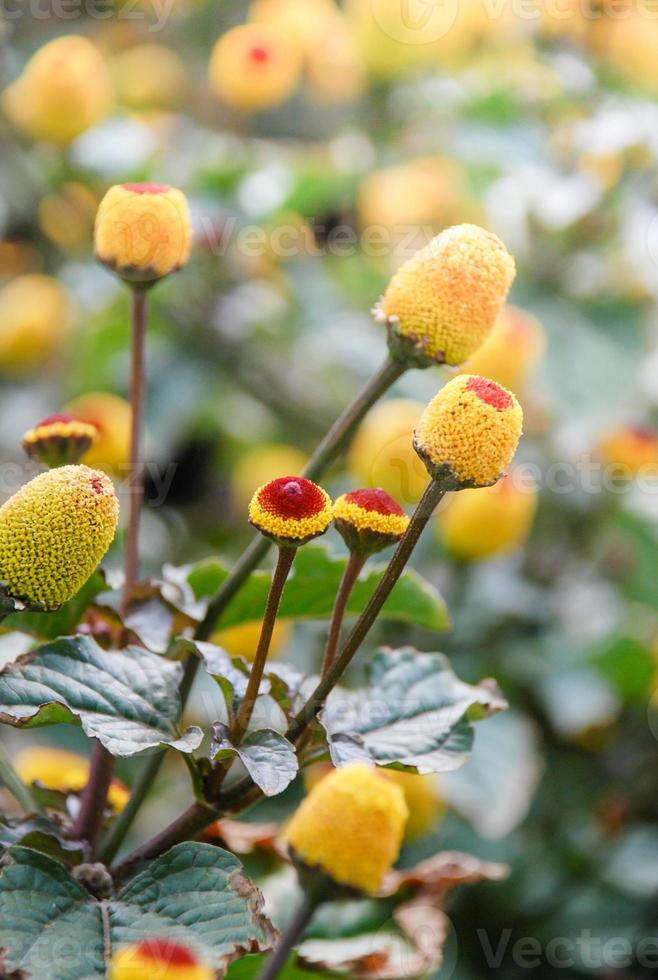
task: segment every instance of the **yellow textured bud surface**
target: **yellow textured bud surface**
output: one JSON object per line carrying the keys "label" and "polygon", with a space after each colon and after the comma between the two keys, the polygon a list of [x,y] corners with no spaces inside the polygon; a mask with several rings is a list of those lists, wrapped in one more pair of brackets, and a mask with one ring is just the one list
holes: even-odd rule
{"label": "yellow textured bud surface", "polygon": [[41,474],[24,486],[0,508],[0,580],[7,582],[6,591],[15,598],[47,608],[55,608],[74,596],[88,579],[107,551],[114,537],[118,521],[119,506],[112,482],[105,474],[81,465],[60,467]]}
{"label": "yellow textured bud surface", "polygon": [[132,415],[130,404],[124,399],[114,394],[101,392],[93,392],[78,397],[69,402],[65,410],[72,417],[91,424],[97,429],[98,437],[83,458],[85,464],[123,477],[129,462],[131,421]]}
{"label": "yellow textured bud surface", "polygon": [[532,374],[545,349],[545,334],[539,321],[529,313],[508,305],[501,313],[484,343],[467,361],[463,367],[464,373],[482,375],[518,393],[524,383]]}
{"label": "yellow textured bud surface", "polygon": [[111,186],[100,203],[95,221],[95,253],[97,258],[123,278],[135,282],[151,282],[176,271],[187,264],[191,248],[192,232],[187,199],[181,191],[170,186],[151,183],[131,183]]}
{"label": "yellow textured bud surface", "polygon": [[113,955],[108,976],[109,980],[213,980],[217,975],[214,970],[200,962],[195,954],[189,947],[171,939],[155,937],[140,943],[123,947]]}
{"label": "yellow textured bud surface", "polygon": [[383,488],[365,488],[342,495],[334,502],[333,509],[334,522],[350,550],[365,553],[374,553],[396,542],[403,536],[409,524],[409,519],[397,502]]}
{"label": "yellow textured bud surface", "polygon": [[446,805],[439,792],[438,780],[432,775],[421,775],[397,770],[381,769],[381,774],[396,785],[402,790],[409,813],[409,818],[406,825],[404,837],[405,841],[410,842],[418,839],[437,827],[446,812]]}
{"label": "yellow textured bud surface", "polygon": [[371,894],[377,891],[385,874],[397,859],[409,814],[402,790],[365,764],[357,762],[332,772],[315,785],[294,814],[285,832],[285,839],[299,859],[311,868],[318,867],[337,883]]}
{"label": "yellow textured bud surface", "polygon": [[332,521],[332,507],[330,498],[326,491],[313,482],[301,477],[289,476],[273,480],[258,489],[253,497],[249,507],[249,520],[262,533],[278,542],[292,546],[298,545],[324,533]]}
{"label": "yellow textured bud surface", "polygon": [[[259,620],[217,631],[212,638],[212,642],[221,647],[234,657],[240,656],[251,662],[253,660],[258,643],[263,623]],[[273,660],[278,655],[292,634],[292,623],[282,620],[277,620],[274,626],[268,657]]]}
{"label": "yellow textured bud surface", "polygon": [[66,146],[82,133],[106,117],[112,108],[113,96],[110,74],[99,50],[87,39],[78,35],[67,35],[48,42],[36,52],[28,62],[19,78],[2,93],[2,107],[12,123],[32,138]]}
{"label": "yellow textured bud surface", "polygon": [[454,496],[445,508],[440,509],[436,518],[437,534],[449,553],[462,560],[473,560],[484,559],[507,552],[524,544],[531,529],[537,506],[537,490],[535,486],[525,486],[513,471],[494,485],[480,489],[466,490]]}
{"label": "yellow textured bud surface", "polygon": [[21,373],[28,372],[45,364],[60,350],[70,330],[72,317],[72,306],[68,292],[56,279],[41,274],[27,274],[16,278],[0,289],[0,371]]}
{"label": "yellow textured bud surface", "polygon": [[464,375],[455,378],[446,385],[427,406],[415,431],[415,447],[428,469],[456,484],[455,489],[466,487],[483,487],[493,484],[502,476],[512,460],[522,432],[523,413],[515,395],[493,382],[476,375]]}
{"label": "yellow textured bud surface", "polygon": [[428,482],[428,476],[425,468],[413,448],[413,434],[425,407],[422,403],[407,399],[393,399],[380,403],[371,410],[361,424],[352,443],[348,458],[349,470],[360,485],[383,488],[396,499],[406,504],[414,504],[418,502]]}
{"label": "yellow textured bud surface", "polygon": [[297,39],[270,23],[249,23],[232,28],[219,38],[213,49],[209,65],[209,82],[216,97],[228,107],[244,113],[255,112],[280,105],[292,95],[300,80],[303,63],[302,47]]}
{"label": "yellow textured bud surface", "polygon": [[498,237],[475,225],[463,224],[447,229],[400,267],[393,277],[378,307],[378,315],[390,322],[401,338],[416,346],[423,359],[453,365],[462,364],[484,342],[500,313],[515,275],[514,260]]}
{"label": "yellow textured bud surface", "polygon": [[230,485],[232,502],[236,510],[243,511],[249,504],[256,489],[263,484],[288,473],[302,473],[309,458],[304,453],[292,446],[281,443],[270,443],[257,446],[241,455],[232,470]]}
{"label": "yellow textured bud surface", "polygon": [[115,54],[110,63],[110,68],[114,80],[118,102],[134,110],[154,109],[165,109],[178,106],[184,98],[187,82],[186,69],[180,57],[173,49],[161,44],[146,43],[137,45]]}
{"label": "yellow textured bud surface", "polygon": [[[86,758],[65,750],[43,746],[33,746],[19,752],[14,760],[14,766],[21,780],[27,784],[38,783],[46,789],[64,793],[80,793],[88,782],[90,764]],[[125,807],[130,795],[129,790],[117,779],[113,779],[108,794],[108,801],[113,810],[118,813]]]}

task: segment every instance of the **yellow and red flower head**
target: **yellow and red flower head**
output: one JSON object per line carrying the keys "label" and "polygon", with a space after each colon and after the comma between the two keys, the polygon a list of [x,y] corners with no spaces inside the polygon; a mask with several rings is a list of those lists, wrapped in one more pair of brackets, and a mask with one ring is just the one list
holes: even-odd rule
{"label": "yellow and red flower head", "polygon": [[475,375],[463,375],[455,378],[444,387],[429,404],[422,415],[414,435],[414,447],[425,464],[432,478],[440,482],[449,490],[493,485],[503,474],[513,458],[522,432],[523,412],[515,396],[509,391],[491,380]]}
{"label": "yellow and red flower head", "polygon": [[287,476],[273,480],[259,488],[254,495],[249,506],[249,521],[262,533],[284,547],[296,547],[326,532],[332,518],[331,500],[325,490],[309,480],[295,476]]}
{"label": "yellow and red flower head", "polygon": [[334,524],[351,551],[370,555],[399,541],[409,525],[409,519],[398,503],[382,488],[365,488],[349,492],[341,496],[334,502],[333,509]]}
{"label": "yellow and red flower head", "polygon": [[66,414],[54,414],[44,419],[24,434],[22,441],[22,446],[27,455],[38,460],[51,468],[73,463],[78,463],[98,437],[98,431],[95,426]]}
{"label": "yellow and red flower head", "polygon": [[116,952],[113,956],[109,971],[109,980],[213,980],[216,975],[214,970],[200,962],[195,952],[186,945],[168,938],[155,937],[139,943],[126,946]]}
{"label": "yellow and red flower head", "polygon": [[139,284],[151,283],[184,267],[189,259],[192,237],[191,221],[186,196],[179,190],[167,185],[151,183],[130,183],[111,186],[100,203],[95,221],[95,253],[98,260],[129,282]]}
{"label": "yellow and red flower head", "polygon": [[236,26],[221,36],[215,44],[209,64],[209,79],[212,90],[218,99],[229,107],[242,113],[252,113],[280,105],[290,97],[300,81],[303,64],[303,54],[298,39],[271,23],[250,23]]}
{"label": "yellow and red flower head", "polygon": [[310,873],[315,876],[318,870],[337,885],[369,894],[375,893],[398,856],[409,814],[402,789],[362,762],[357,762],[332,772],[315,785],[294,814],[285,832],[285,838],[303,875]]}
{"label": "yellow and red flower head", "polygon": [[378,319],[388,325],[390,345],[397,356],[421,366],[433,363],[459,365],[475,352],[486,339],[502,309],[515,275],[514,260],[498,237],[476,225],[462,224],[445,230],[399,268],[393,277],[375,312]]}
{"label": "yellow and red flower head", "polygon": [[631,424],[621,424],[607,431],[599,443],[599,451],[604,461],[609,465],[625,471],[627,476],[643,473],[647,475],[658,470],[658,430],[647,425]]}

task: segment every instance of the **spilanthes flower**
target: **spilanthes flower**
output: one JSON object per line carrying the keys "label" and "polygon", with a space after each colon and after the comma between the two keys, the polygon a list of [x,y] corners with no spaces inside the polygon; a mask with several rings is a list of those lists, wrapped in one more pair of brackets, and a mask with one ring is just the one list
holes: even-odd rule
{"label": "spilanthes flower", "polygon": [[155,937],[139,943],[123,947],[113,955],[109,971],[109,980],[213,980],[216,975],[214,970],[200,962],[195,952],[187,946],[171,939]]}
{"label": "spilanthes flower", "polygon": [[[21,780],[27,784],[37,784],[48,790],[64,793],[80,793],[88,783],[90,765],[88,759],[68,751],[45,746],[32,746],[19,752],[14,759],[14,766]],[[117,814],[125,807],[130,795],[129,790],[119,779],[113,779],[108,794],[108,803]]]}
{"label": "spilanthes flower", "polygon": [[[232,657],[243,657],[249,662],[253,661],[262,629],[262,622],[258,620],[219,630],[212,635],[212,642],[216,645],[222,647]],[[276,659],[292,634],[292,623],[285,620],[278,620],[274,626],[268,654],[269,659]]]}
{"label": "spilanthes flower", "polygon": [[332,772],[315,785],[294,814],[285,832],[284,837],[296,862],[313,874],[319,870],[337,885],[369,894],[377,892],[386,873],[397,859],[409,814],[402,790],[364,763],[358,762]]}
{"label": "spilanthes flower", "polygon": [[135,110],[166,109],[178,106],[185,95],[187,80],[185,65],[176,51],[164,45],[153,43],[141,43],[119,52],[111,59],[110,66],[116,89],[118,101],[123,105]]}
{"label": "spilanthes flower", "polygon": [[2,93],[2,107],[12,123],[34,140],[41,140],[65,147],[81,134],[107,116],[111,110],[113,99],[111,77],[101,53],[91,41],[79,35],[66,35],[48,42],[31,57],[19,78]]}
{"label": "spilanthes flower", "polygon": [[41,474],[24,486],[0,508],[0,580],[7,595],[37,608],[54,609],[75,595],[88,579],[107,551],[114,537],[118,521],[119,506],[112,482],[105,474],[82,465],[72,465],[57,468]]}
{"label": "spilanthes flower", "polygon": [[285,33],[272,23],[250,23],[236,26],[221,36],[214,46],[209,63],[209,82],[214,95],[228,107],[242,113],[252,113],[280,105],[292,95],[300,80],[303,63],[302,50],[298,41],[290,34]]}
{"label": "spilanthes flower", "polygon": [[387,492],[380,488],[366,488],[349,492],[337,498],[333,506],[334,523],[350,550],[362,554],[372,554],[398,542],[408,527],[409,519],[401,507]]}
{"label": "spilanthes flower", "polygon": [[396,271],[375,311],[376,317],[388,326],[390,346],[397,356],[422,367],[432,363],[459,365],[475,352],[485,340],[500,313],[515,275],[514,260],[498,237],[475,225],[463,224],[445,230]]}
{"label": "spilanthes flower", "polygon": [[94,425],[74,418],[66,414],[55,414],[44,419],[24,434],[22,441],[22,446],[27,455],[38,460],[51,468],[73,463],[78,463],[98,437],[98,431]]}
{"label": "spilanthes flower", "polygon": [[177,271],[187,264],[191,248],[192,232],[188,204],[185,195],[178,189],[165,185],[150,183],[130,183],[111,186],[100,203],[95,221],[95,252],[97,259],[129,283],[145,285]]}
{"label": "spilanthes flower", "polygon": [[523,414],[516,397],[506,389],[494,382],[476,375],[462,375],[451,380],[435,397],[426,408],[415,431],[414,446],[433,479],[449,490],[488,486],[498,481],[513,458],[522,432]]}
{"label": "spilanthes flower", "polygon": [[124,475],[129,462],[132,410],[129,402],[117,395],[105,392],[90,392],[74,399],[65,406],[66,413],[81,421],[86,422],[94,426],[98,434],[96,439],[85,455],[83,461],[86,465],[106,471],[111,474]]}
{"label": "spilanthes flower", "polygon": [[643,471],[647,473],[658,471],[658,430],[646,425],[621,424],[612,428],[605,433],[599,444],[599,452],[605,462],[611,466],[626,470],[630,476]]}
{"label": "spilanthes flower", "polygon": [[510,551],[524,544],[530,531],[537,508],[537,486],[522,485],[512,471],[497,483],[489,487],[464,491],[453,498],[444,509],[439,510],[436,519],[436,528],[439,539],[451,555],[462,560],[469,561],[485,559]]}
{"label": "spilanthes flower", "polygon": [[482,346],[467,360],[462,369],[464,373],[482,375],[518,393],[526,381],[532,374],[545,349],[545,334],[540,322],[528,312],[509,305],[504,308]]}
{"label": "spilanthes flower", "polygon": [[274,479],[282,473],[302,472],[308,461],[308,457],[296,447],[282,443],[267,443],[254,447],[241,455],[232,469],[230,483],[231,500],[237,512],[247,508],[255,490],[264,483]]}
{"label": "spilanthes flower", "polygon": [[276,479],[259,488],[254,495],[249,507],[249,520],[264,535],[272,539],[281,547],[287,548],[296,547],[316,537],[325,533],[332,519],[331,500],[324,489],[302,477],[289,476]]}
{"label": "spilanthes flower", "polygon": [[17,277],[0,289],[0,372],[24,374],[39,368],[53,359],[60,350],[69,333],[72,319],[72,304],[68,292],[55,278],[39,274],[25,274]]}
{"label": "spilanthes flower", "polygon": [[438,779],[432,775],[422,775],[410,772],[382,768],[381,775],[402,789],[409,814],[409,818],[405,827],[404,840],[409,843],[417,840],[436,828],[445,815],[447,808],[439,789]]}

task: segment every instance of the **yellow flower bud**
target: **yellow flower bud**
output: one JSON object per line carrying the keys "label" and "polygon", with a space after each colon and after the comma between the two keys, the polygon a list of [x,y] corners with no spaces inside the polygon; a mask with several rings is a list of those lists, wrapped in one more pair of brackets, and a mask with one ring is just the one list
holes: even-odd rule
{"label": "yellow flower bud", "polygon": [[109,548],[117,529],[119,505],[111,480],[103,473],[81,465],[70,465],[57,468],[41,474],[24,486],[0,508],[0,578],[8,595],[31,605],[51,609],[58,607],[76,594],[88,579]]}
{"label": "yellow flower bud", "polygon": [[92,425],[63,414],[57,414],[44,419],[24,434],[22,441],[22,446],[27,455],[40,461],[50,467],[54,467],[78,462],[98,437],[98,430]]}
{"label": "yellow flower bud", "polygon": [[293,816],[285,832],[285,838],[296,859],[312,870],[318,868],[337,884],[371,894],[378,890],[386,873],[397,859],[409,814],[402,790],[363,763],[354,763],[329,774],[312,788]]}
{"label": "yellow flower bud", "polygon": [[348,458],[349,470],[361,485],[382,488],[396,499],[406,504],[414,504],[418,502],[428,484],[428,476],[425,468],[413,448],[413,434],[424,409],[423,403],[405,399],[394,399],[380,403],[371,410],[361,424],[352,443]]}
{"label": "yellow flower bud", "polygon": [[259,488],[254,495],[249,507],[249,520],[262,533],[282,546],[295,547],[325,533],[332,519],[331,500],[325,490],[311,481],[301,477],[289,476],[276,479]]}
{"label": "yellow flower bud", "polygon": [[32,138],[66,146],[82,133],[106,117],[110,111],[113,99],[110,75],[100,52],[90,41],[79,35],[67,35],[52,40],[39,49],[28,62],[19,78],[2,93],[2,107],[12,123]]}
{"label": "yellow flower bud", "polygon": [[[212,637],[212,642],[225,650],[233,657],[244,657],[249,663],[253,660],[260,636],[262,627],[262,621],[258,620],[231,627],[215,632]],[[293,624],[285,620],[277,620],[275,624],[268,654],[269,659],[276,658],[291,636]]]}
{"label": "yellow flower bud", "polygon": [[409,524],[409,519],[401,507],[387,492],[380,488],[364,488],[339,496],[333,506],[333,516],[336,527],[350,550],[363,554],[372,554],[398,542],[405,532]]}
{"label": "yellow flower bud", "polygon": [[142,43],[115,54],[110,63],[110,68],[115,84],[118,102],[134,110],[165,109],[178,106],[184,97],[187,82],[185,65],[176,51],[164,45],[152,43]]}
{"label": "yellow flower bud", "polygon": [[531,529],[537,506],[537,490],[535,486],[525,486],[515,479],[513,471],[493,486],[480,489],[466,490],[452,498],[446,507],[439,510],[436,519],[437,534],[449,553],[458,558],[467,561],[484,559],[507,552],[524,544]]}
{"label": "yellow flower bud", "polygon": [[0,289],[0,371],[14,373],[26,373],[43,366],[60,350],[70,330],[72,317],[72,305],[67,291],[56,279],[38,274],[27,274],[16,278]]}
{"label": "yellow flower bud", "polygon": [[209,82],[216,97],[230,108],[243,113],[251,113],[281,105],[292,95],[300,80],[302,68],[302,50],[295,38],[269,23],[242,24],[231,29],[219,38],[213,49],[209,65]]}
{"label": "yellow flower bud", "polygon": [[488,486],[498,481],[514,456],[522,431],[523,413],[518,401],[512,393],[493,382],[475,375],[463,375],[455,378],[444,387],[427,406],[415,431],[414,446],[433,478],[443,483],[447,489],[459,489]]}
{"label": "yellow flower bud", "polygon": [[501,310],[515,276],[515,263],[502,242],[494,235],[475,225],[464,224],[447,229],[400,267],[393,277],[376,311],[378,318],[389,325],[389,329],[404,353],[421,365],[435,362],[456,365],[463,363],[484,342]]}
{"label": "yellow flower bud", "polygon": [[77,419],[93,425],[97,431],[97,438],[83,458],[83,462],[90,467],[97,468],[119,476],[125,476],[129,461],[132,411],[129,402],[113,393],[93,392],[78,397],[69,402],[65,409],[66,413]]}
{"label": "yellow flower bud", "polygon": [[405,828],[404,838],[406,842],[413,842],[437,827],[445,815],[446,811],[446,805],[440,794],[436,777],[429,775],[421,775],[409,772],[387,769],[380,769],[381,774],[396,785],[402,790],[409,813],[409,818]]}
{"label": "yellow flower bud", "polygon": [[122,278],[135,283],[151,283],[178,270],[187,264],[191,248],[192,232],[187,198],[180,190],[164,185],[148,183],[113,185],[107,192],[99,205],[95,225],[95,252],[97,259],[110,268]]}
{"label": "yellow flower bud", "polygon": [[241,455],[232,470],[230,484],[231,500],[237,512],[247,508],[257,487],[286,473],[302,473],[308,460],[307,455],[291,445],[270,443],[256,446]]}
{"label": "yellow flower bud", "polygon": [[[14,760],[14,767],[21,780],[28,785],[37,783],[45,789],[63,793],[80,793],[87,785],[90,767],[87,759],[69,751],[43,746],[32,746],[19,752]],[[130,795],[129,791],[119,779],[113,779],[108,794],[108,803],[117,814],[125,807]]]}
{"label": "yellow flower bud", "polygon": [[524,383],[532,374],[545,349],[545,334],[539,321],[529,313],[508,305],[501,313],[483,344],[466,362],[463,367],[463,373],[482,375],[518,393]]}
{"label": "yellow flower bud", "polygon": [[214,980],[216,974],[214,970],[200,962],[194,951],[187,946],[174,940],[163,937],[155,937],[137,944],[126,946],[119,950],[113,955],[107,980]]}
{"label": "yellow flower bud", "polygon": [[54,191],[46,195],[39,201],[38,210],[39,225],[43,233],[60,248],[76,254],[88,253],[93,234],[93,226],[98,202],[91,190],[80,182],[67,182]]}
{"label": "yellow flower bud", "polygon": [[647,474],[658,470],[658,430],[647,426],[624,424],[613,427],[606,432],[600,442],[599,451],[605,463],[618,468],[627,470],[629,475],[635,475],[642,471]]}

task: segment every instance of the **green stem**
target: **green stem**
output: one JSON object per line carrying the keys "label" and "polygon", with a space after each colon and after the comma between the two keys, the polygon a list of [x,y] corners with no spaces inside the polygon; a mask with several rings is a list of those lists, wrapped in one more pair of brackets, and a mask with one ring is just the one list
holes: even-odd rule
{"label": "green stem", "polygon": [[[303,474],[310,479],[318,481],[346,447],[356,429],[370,409],[407,370],[407,366],[388,356],[383,364],[344,411],[315,450]],[[209,604],[205,616],[195,631],[195,639],[202,641],[209,640],[221,615],[268,553],[271,543],[259,533],[245,550]],[[103,852],[110,861],[115,856],[127,833],[162,764],[165,754],[164,750],[146,761],[135,782],[139,795],[134,804],[130,801],[112,831]],[[192,653],[186,661],[181,689],[181,703],[184,708],[199,666],[199,659]]]}
{"label": "green stem", "polygon": [[146,798],[160,770],[165,754],[162,750],[156,750],[145,761],[139,770],[132,786],[129,800],[110,828],[98,854],[99,860],[106,864],[110,863],[116,855],[135,817]]}
{"label": "green stem", "polygon": [[259,976],[258,980],[275,980],[285,966],[294,948],[298,944],[310,922],[317,908],[318,904],[308,893],[304,893],[298,907],[283,933],[280,941]]}
{"label": "green stem", "polygon": [[124,563],[125,580],[123,590],[123,606],[125,611],[139,575],[139,530],[144,489],[144,473],[141,455],[144,409],[144,352],[148,310],[147,295],[144,289],[132,288],[132,364],[130,397],[132,417],[131,422],[131,438],[129,472],[129,516]]}
{"label": "green stem", "polygon": [[345,614],[348,601],[358,577],[366,562],[368,556],[355,552],[351,552],[336,596],[321,669],[321,676],[325,676],[335,658],[338,648]]}
{"label": "green stem", "polygon": [[43,810],[34,798],[30,790],[23,782],[16,772],[2,743],[0,743],[0,779],[19,803],[26,814],[36,813],[43,816]]}
{"label": "green stem", "polygon": [[100,832],[105,811],[107,798],[114,770],[115,761],[113,757],[102,745],[99,741],[94,740],[90,765],[90,773],[89,778],[81,797],[79,813],[71,832],[72,838],[87,841],[93,857]]}

